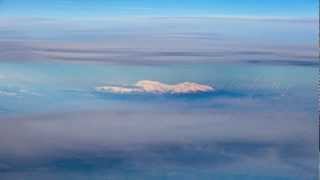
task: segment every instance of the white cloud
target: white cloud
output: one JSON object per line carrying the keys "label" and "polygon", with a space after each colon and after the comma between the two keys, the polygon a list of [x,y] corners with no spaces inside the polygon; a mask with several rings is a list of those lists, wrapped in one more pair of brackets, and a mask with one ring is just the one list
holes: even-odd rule
{"label": "white cloud", "polygon": [[18,89],[20,88],[15,89],[11,89],[9,88],[8,90],[4,89],[6,90],[1,90],[0,88],[0,96],[4,96],[17,97],[21,97],[27,95],[37,96],[41,96],[42,95],[36,92],[31,91],[26,89]]}
{"label": "white cloud", "polygon": [[205,85],[192,82],[186,82],[172,85],[159,82],[158,81],[142,80],[143,81],[138,81],[135,85],[131,86],[106,86],[96,87],[96,90],[100,92],[114,93],[119,94],[143,93],[162,94],[180,94],[197,93],[201,93],[214,91],[214,87],[213,87],[209,85]]}
{"label": "white cloud", "polygon": [[5,91],[1,91],[0,89],[0,96],[17,96],[18,94],[14,92]]}

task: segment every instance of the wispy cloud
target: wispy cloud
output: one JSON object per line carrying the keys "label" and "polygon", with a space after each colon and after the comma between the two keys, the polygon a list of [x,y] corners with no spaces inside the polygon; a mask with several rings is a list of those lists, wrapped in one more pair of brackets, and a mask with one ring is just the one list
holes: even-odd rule
{"label": "wispy cloud", "polygon": [[[247,62],[251,60],[268,61],[284,61],[313,62],[317,60],[317,54],[316,39],[312,41],[312,34],[316,34],[312,29],[317,27],[311,23],[293,22],[286,23],[258,20],[254,22],[226,20],[212,19],[204,17],[182,17],[178,18],[170,17],[148,17],[122,21],[106,19],[90,20],[61,20],[44,18],[24,19],[14,18],[10,20],[0,19],[0,27],[2,27],[0,35],[0,61],[30,61],[34,60],[45,61],[87,62],[143,65],[148,64],[168,64],[214,62]],[[229,31],[230,25],[235,23],[239,27],[239,31]],[[261,26],[273,26],[274,30],[264,32]],[[303,41],[298,38],[305,34],[309,35]],[[173,23],[176,28],[171,28]],[[303,64],[292,62],[296,65]],[[283,31],[284,28],[289,30]]]}
{"label": "wispy cloud", "polygon": [[309,65],[315,64],[317,56],[316,52],[311,49],[300,47],[293,47],[290,49],[282,49],[278,50],[272,49],[254,49],[250,48],[234,49],[229,49],[218,47],[214,47],[211,49],[203,49],[179,48],[179,45],[176,49],[171,48],[159,50],[152,48],[115,47],[111,47],[106,44],[96,43],[96,45],[89,43],[53,43],[42,41],[30,41],[4,41],[0,42],[0,55],[0,61],[16,61],[20,62],[45,61],[85,62],[90,63],[123,64],[128,64],[143,65],[147,64],[151,65],[172,64],[178,64],[218,62],[233,63],[241,62],[243,63],[247,62],[251,63],[256,61],[258,58],[260,63],[265,63],[272,62],[272,64],[290,64],[294,65],[311,64]]}
{"label": "wispy cloud", "polygon": [[19,95],[15,92],[5,91],[0,90],[0,96],[16,96]]}
{"label": "wispy cloud", "polygon": [[30,96],[41,96],[41,94],[25,88],[13,87],[0,87],[0,98],[1,96],[12,97],[17,97],[21,98],[19,97]]}
{"label": "wispy cloud", "polygon": [[161,19],[171,19],[180,20],[227,20],[232,21],[236,20],[241,21],[259,21],[278,22],[297,23],[313,23],[313,24],[317,23],[318,19],[317,17],[295,17],[275,16],[244,16],[238,15],[238,16],[218,15],[203,15],[201,16],[162,16],[154,17],[152,18]]}

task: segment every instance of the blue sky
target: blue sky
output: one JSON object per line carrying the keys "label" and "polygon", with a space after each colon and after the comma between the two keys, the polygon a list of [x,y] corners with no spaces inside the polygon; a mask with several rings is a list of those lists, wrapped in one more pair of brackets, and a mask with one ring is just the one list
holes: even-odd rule
{"label": "blue sky", "polygon": [[88,17],[121,16],[206,16],[239,16],[268,17],[313,18],[318,17],[317,8],[318,0],[230,0],[187,0],[183,1],[175,0],[163,0],[159,1],[149,0],[141,0],[137,1],[131,0],[111,0],[107,1],[101,0],[93,0],[89,1],[81,0],[54,0],[50,1],[36,0],[30,0],[26,1],[22,0],[2,0],[0,3],[0,14],[7,16],[21,16],[44,17],[79,18]]}

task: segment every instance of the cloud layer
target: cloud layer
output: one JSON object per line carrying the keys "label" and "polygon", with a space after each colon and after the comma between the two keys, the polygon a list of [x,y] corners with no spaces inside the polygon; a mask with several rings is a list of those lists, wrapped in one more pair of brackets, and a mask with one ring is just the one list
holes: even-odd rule
{"label": "cloud layer", "polygon": [[[316,66],[317,56],[317,48],[315,38],[317,34],[315,30],[316,21],[307,23],[299,20],[289,21],[278,20],[274,21],[265,19],[259,23],[255,21],[246,21],[244,16],[241,21],[230,18],[217,19],[202,17],[157,17],[124,21],[107,19],[95,20],[73,20],[61,21],[54,19],[24,18],[0,19],[0,61],[10,62],[15,61],[54,61],[100,63],[145,65],[174,64],[225,62],[235,63],[259,60],[260,63],[273,63],[300,65],[306,63]],[[227,31],[235,25],[240,28],[238,32]],[[265,26],[273,26],[267,31],[261,27]],[[172,28],[171,24],[178,24],[177,28]],[[302,42],[298,37],[305,37]],[[288,28],[289,32],[283,31]]]}
{"label": "cloud layer", "polygon": [[210,92],[214,91],[214,87],[207,85],[200,84],[192,82],[185,82],[177,84],[172,85],[159,82],[158,81],[142,80],[143,81],[139,81],[133,86],[106,86],[96,87],[97,92],[102,92],[120,94],[144,93],[157,94],[182,94],[197,93],[201,93]]}
{"label": "cloud layer", "polygon": [[[176,166],[180,168],[190,166],[194,168],[218,168],[228,171],[240,170],[244,168],[262,170],[270,174],[273,168],[280,172],[296,173],[303,177],[316,175],[317,170],[316,159],[316,127],[312,121],[305,121],[309,114],[297,112],[288,113],[278,112],[273,113],[265,112],[246,112],[218,110],[212,110],[204,112],[186,110],[170,112],[174,108],[170,106],[166,111],[161,110],[147,111],[143,110],[125,111],[95,111],[46,114],[13,118],[6,118],[0,117],[0,172],[15,172],[19,170],[37,170],[46,169],[48,173],[71,168],[76,171],[89,170],[93,167],[105,170],[117,170],[126,167],[130,164],[141,165],[140,170],[146,171],[144,166],[155,165],[160,168]],[[268,166],[272,164],[272,169]]]}

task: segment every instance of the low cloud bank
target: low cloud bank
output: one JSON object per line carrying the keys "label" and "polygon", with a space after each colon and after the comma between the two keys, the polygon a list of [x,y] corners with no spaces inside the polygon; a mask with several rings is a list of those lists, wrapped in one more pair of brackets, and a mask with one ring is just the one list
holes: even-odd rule
{"label": "low cloud bank", "polygon": [[200,84],[192,82],[186,82],[172,85],[159,82],[158,81],[142,80],[143,81],[138,81],[135,85],[131,86],[106,86],[96,87],[97,92],[102,92],[120,94],[144,93],[157,94],[183,94],[196,93],[200,93],[211,92],[215,90],[214,87],[207,85]]}
{"label": "low cloud bank", "polygon": [[[65,113],[58,113],[8,118],[0,117],[0,171],[13,172],[20,170],[46,169],[50,171],[60,167],[62,171],[68,168],[83,171],[83,167],[90,169],[93,165],[97,168],[105,169],[110,168],[110,163],[118,162],[120,164],[112,164],[112,168],[117,170],[129,164],[155,165],[154,162],[163,162],[165,167],[176,165],[186,167],[192,163],[192,167],[201,168],[205,166],[230,170],[238,169],[243,167],[251,169],[255,168],[269,172],[273,170],[269,168],[270,163],[280,172],[296,173],[300,175],[315,175],[317,171],[317,144],[316,131],[317,127],[313,121],[305,121],[311,118],[308,113],[298,112],[286,112],[280,111],[272,113],[268,111],[263,112],[259,111],[213,110],[202,111],[176,110],[168,105],[165,109],[141,110],[126,110],[80,111]],[[70,164],[61,167],[61,162]]]}

